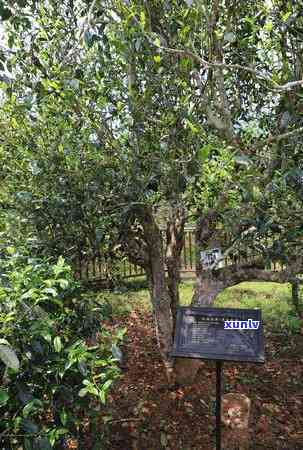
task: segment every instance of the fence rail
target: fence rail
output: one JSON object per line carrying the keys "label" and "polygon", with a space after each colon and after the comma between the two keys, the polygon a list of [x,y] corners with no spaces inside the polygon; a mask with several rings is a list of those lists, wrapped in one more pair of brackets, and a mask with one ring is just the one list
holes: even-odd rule
{"label": "fence rail", "polygon": [[[113,267],[101,253],[90,258],[78,258],[76,262],[76,277],[82,281],[105,281],[109,279],[111,270],[118,270],[123,279],[139,277],[145,275],[145,270],[141,267],[133,264],[125,257],[123,257],[119,264],[117,264]],[[193,229],[185,229],[185,243],[181,255],[181,273],[195,273],[195,246],[194,233]],[[163,242],[165,242],[165,230],[161,230]]]}

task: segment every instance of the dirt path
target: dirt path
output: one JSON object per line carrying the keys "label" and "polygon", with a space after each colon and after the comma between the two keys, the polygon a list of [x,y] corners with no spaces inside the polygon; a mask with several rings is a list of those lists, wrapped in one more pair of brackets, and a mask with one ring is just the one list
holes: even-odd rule
{"label": "dirt path", "polygon": [[[171,391],[166,388],[164,372],[158,355],[151,315],[134,310],[125,320],[116,324],[128,327],[128,340],[124,348],[127,359],[127,370],[123,370],[123,376],[114,389],[108,406],[115,422],[110,425],[106,445],[108,450],[212,450],[214,446],[215,367],[214,362],[206,362],[203,369],[198,374],[197,383],[193,386]],[[292,338],[267,334],[266,339],[266,362],[264,365],[224,363],[224,372],[225,392],[235,392],[244,393],[252,399],[252,411],[250,423],[251,440],[250,449],[303,450],[303,335],[298,335]]]}

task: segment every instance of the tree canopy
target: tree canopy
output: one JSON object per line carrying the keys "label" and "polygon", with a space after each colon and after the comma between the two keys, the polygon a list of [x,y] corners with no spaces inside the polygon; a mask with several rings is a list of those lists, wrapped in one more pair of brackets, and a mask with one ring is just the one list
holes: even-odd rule
{"label": "tree canopy", "polygon": [[[207,292],[214,283],[213,294],[230,284],[251,278],[289,280],[302,271],[302,261],[292,256],[302,248],[302,196],[303,190],[302,135],[303,127],[301,102],[303,81],[302,40],[303,20],[300,3],[283,0],[238,2],[226,0],[213,0],[208,2],[155,0],[146,2],[122,0],[94,1],[32,1],[2,2],[0,10],[5,34],[0,55],[2,101],[1,112],[1,203],[4,210],[11,209],[22,221],[22,227],[31,231],[43,251],[67,255],[72,261],[79,252],[89,256],[102,247],[104,252],[122,251],[134,262],[144,267],[150,281],[160,345],[165,359],[169,353],[175,310],[178,303],[179,262],[185,221],[191,220],[197,227],[197,241],[201,250],[218,244],[225,254],[237,253],[244,247],[255,251],[268,261],[277,260],[286,269],[277,275],[265,272],[264,267],[212,269],[208,274],[198,264],[199,280],[195,296],[201,303],[210,301]],[[168,206],[167,229],[167,253],[164,261],[156,211],[163,203]],[[165,278],[165,262],[168,269],[168,282]]]}

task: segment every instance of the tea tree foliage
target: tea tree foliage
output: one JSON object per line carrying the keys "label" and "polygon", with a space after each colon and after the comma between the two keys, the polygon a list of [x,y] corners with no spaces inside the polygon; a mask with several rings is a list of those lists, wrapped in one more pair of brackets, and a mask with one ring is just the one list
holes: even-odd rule
{"label": "tea tree foliage", "polygon": [[[275,276],[252,266],[251,271],[227,273],[222,269],[208,274],[199,272],[200,282],[195,294],[200,303],[211,301],[222,287],[241,281],[244,275],[253,279],[291,280],[301,271],[302,261],[292,259],[293,249],[302,246],[302,108],[302,15],[299,3],[279,0],[238,2],[223,0],[193,2],[157,0],[148,2],[111,0],[101,1],[25,2],[6,2],[0,13],[5,21],[6,43],[1,50],[2,71],[1,150],[3,187],[1,191],[2,204],[22,219],[24,229],[30,230],[38,241],[42,252],[67,256],[72,262],[78,253],[90,257],[101,249],[112,258],[122,251],[133,262],[142,266],[149,278],[160,347],[164,361],[168,359],[175,309],[179,301],[178,291],[180,254],[184,240],[184,223],[189,219],[196,224],[198,245],[203,249],[219,245],[224,252],[238,252],[244,247],[258,252],[263,260],[287,264],[287,270]],[[164,255],[168,273],[167,282],[156,211],[163,202],[168,207],[167,228],[168,252]],[[207,298],[206,285],[213,286],[212,294]]]}
{"label": "tea tree foliage", "polygon": [[[10,254],[1,264],[0,313],[0,375],[3,383],[0,392],[0,406],[3,415],[0,425],[2,443],[23,444],[27,449],[46,448],[64,444],[64,437],[77,437],[81,441],[83,434],[82,424],[87,416],[93,422],[96,411],[106,403],[107,392],[120,373],[112,353],[110,342],[115,345],[121,341],[125,330],[121,330],[114,337],[102,328],[103,308],[92,304],[88,298],[80,299],[79,288],[73,279],[70,268],[60,257],[55,265],[46,260],[28,257],[10,248],[5,250]],[[99,340],[94,346],[88,342],[99,331]]]}
{"label": "tea tree foliage", "polygon": [[[300,56],[300,28],[302,20],[299,9],[288,2],[250,2],[251,13],[247,14],[247,5],[235,6],[234,2],[212,1],[211,5],[181,2],[151,2],[143,7],[140,3],[116,2],[62,2],[34,3],[26,2],[7,2],[3,11],[7,33],[7,47],[2,50],[3,63],[11,78],[1,86],[8,93],[4,114],[12,119],[2,123],[7,133],[11,129],[10,140],[5,136],[5,147],[14,152],[13,165],[20,157],[23,164],[17,168],[25,191],[17,198],[24,211],[35,211],[31,218],[43,239],[57,242],[57,251],[74,251],[75,236],[79,235],[78,246],[94,248],[101,243],[103,225],[113,227],[107,206],[141,201],[154,204],[162,200],[177,201],[200,173],[200,166],[214,154],[207,149],[214,133],[219,135],[223,145],[228,140],[238,158],[250,157],[260,170],[272,160],[289,169],[289,164],[300,153],[296,143],[301,134],[283,140],[283,147],[292,146],[290,159],[275,146],[269,147],[267,138],[283,131],[292,132],[301,127],[299,105],[300,84],[288,89],[288,83],[302,79]],[[4,168],[6,182],[13,177],[17,186],[16,167]],[[28,208],[27,202],[35,202],[35,207]]]}

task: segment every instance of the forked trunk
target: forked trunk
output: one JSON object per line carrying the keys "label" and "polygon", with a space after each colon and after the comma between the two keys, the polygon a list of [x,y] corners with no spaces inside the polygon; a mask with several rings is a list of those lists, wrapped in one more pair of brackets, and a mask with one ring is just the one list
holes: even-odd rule
{"label": "forked trunk", "polygon": [[209,273],[200,273],[197,277],[197,281],[195,289],[192,300],[192,306],[211,306],[219,293],[224,289],[223,283],[219,280],[215,278]]}

